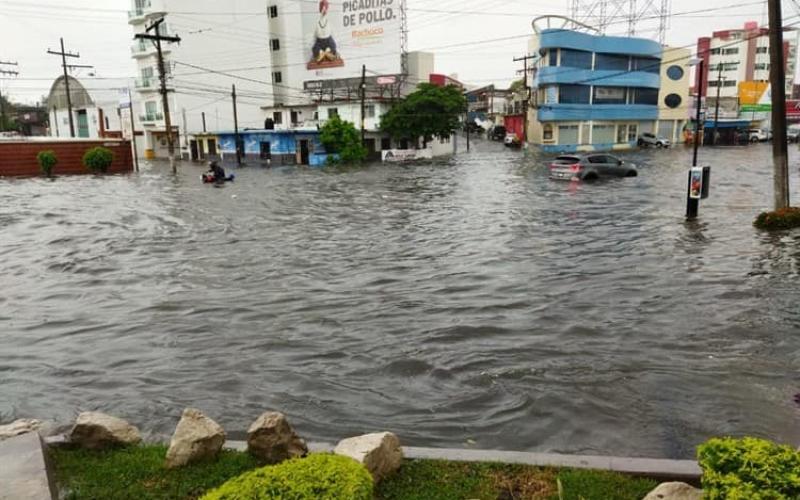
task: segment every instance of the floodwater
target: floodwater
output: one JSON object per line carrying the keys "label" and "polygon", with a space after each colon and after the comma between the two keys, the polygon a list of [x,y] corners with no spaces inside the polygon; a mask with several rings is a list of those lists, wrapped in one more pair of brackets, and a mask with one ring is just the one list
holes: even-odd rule
{"label": "floodwater", "polygon": [[[128,176],[0,180],[0,422],[26,416],[68,422],[80,411],[97,409],[130,419],[155,437],[169,436],[184,406],[198,407],[232,431],[243,430],[263,410],[280,409],[311,440],[332,441],[366,431],[393,430],[408,444],[436,446],[689,458],[697,444],[716,434],[751,434],[800,445],[800,412],[792,397],[800,391],[800,232],[764,235],[750,226],[756,214],[772,203],[768,145],[701,151],[701,160],[714,165],[712,197],[703,202],[698,222],[684,222],[687,149],[631,153],[623,158],[640,166],[641,177],[580,185],[548,181],[543,159],[479,141],[472,153],[431,165],[334,170],[243,168],[234,183],[220,189],[200,184],[201,167],[184,165],[176,178],[161,164]],[[792,148],[793,195],[798,200],[798,153]]]}

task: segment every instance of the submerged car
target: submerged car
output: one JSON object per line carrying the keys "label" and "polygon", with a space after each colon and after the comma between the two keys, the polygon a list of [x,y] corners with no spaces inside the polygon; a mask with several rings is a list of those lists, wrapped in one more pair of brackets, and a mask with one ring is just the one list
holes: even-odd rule
{"label": "submerged car", "polygon": [[572,181],[579,180],[594,180],[607,177],[638,177],[638,171],[634,165],[628,164],[616,157],[606,154],[591,154],[589,155],[566,155],[558,156],[549,166],[549,175],[551,179]]}
{"label": "submerged car", "polygon": [[637,145],[641,147],[644,146],[654,146],[658,148],[667,148],[671,146],[671,142],[667,139],[662,137],[657,136],[651,133],[644,133],[639,136],[637,141]]}
{"label": "submerged car", "polygon": [[489,139],[495,141],[503,141],[505,137],[507,132],[505,126],[494,126],[489,130],[488,135]]}

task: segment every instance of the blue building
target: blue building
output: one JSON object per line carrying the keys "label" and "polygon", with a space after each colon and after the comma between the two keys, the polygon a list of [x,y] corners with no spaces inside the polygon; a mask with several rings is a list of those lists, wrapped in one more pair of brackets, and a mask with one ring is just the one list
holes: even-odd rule
{"label": "blue building", "polygon": [[[298,165],[321,166],[326,164],[328,155],[320,141],[320,132],[316,130],[290,129],[292,130],[245,130],[238,133],[243,144],[244,157],[247,161],[268,162],[273,166],[284,165]],[[233,131],[217,133],[220,150],[226,161],[236,156],[235,135]]]}
{"label": "blue building", "polygon": [[647,39],[596,35],[564,29],[545,29],[534,35],[530,43],[531,53],[540,56],[535,65],[532,86],[532,111],[536,116],[530,116],[529,142],[539,145],[546,151],[561,152],[625,149],[635,146],[639,135],[645,132],[656,132],[659,110],[662,62],[662,46],[658,43]]}

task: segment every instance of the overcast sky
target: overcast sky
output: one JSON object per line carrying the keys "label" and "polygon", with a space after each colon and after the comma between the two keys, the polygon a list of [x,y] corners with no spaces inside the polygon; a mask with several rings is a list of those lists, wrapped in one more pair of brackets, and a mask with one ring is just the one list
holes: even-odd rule
{"label": "overcast sky", "polygon": [[[60,74],[60,59],[45,52],[59,47],[59,38],[64,37],[68,51],[80,52],[81,58],[74,63],[95,65],[96,76],[103,78],[133,76],[134,66],[130,56],[132,33],[125,12],[130,8],[131,0],[47,0],[42,3],[29,0],[0,0],[0,60],[19,61],[19,78],[2,80],[2,90],[16,100],[32,103],[47,93],[51,82]],[[527,42],[523,35],[531,32],[531,20],[536,16],[548,14],[567,14],[567,0],[406,0],[409,10],[410,50],[436,49],[436,71],[448,74],[456,73],[466,83],[507,85],[521,66],[511,60],[525,53]],[[766,3],[746,0],[710,0],[706,2],[691,0],[673,0],[671,20],[666,42],[676,46],[693,46],[698,36],[709,35],[712,30],[741,27],[749,19],[766,25]],[[258,57],[266,47],[266,41],[255,39],[252,53],[237,58],[234,66],[263,63]],[[798,23],[798,13],[792,2],[784,2],[785,24]],[[512,39],[455,47],[451,46],[461,43],[504,38]],[[609,34],[620,34],[626,26],[618,24],[608,30]],[[73,74],[79,77],[88,77],[88,70],[81,70]],[[226,61],[220,61],[218,70],[230,69]],[[695,12],[701,9],[716,9],[708,12]],[[654,36],[650,30],[641,36]]]}

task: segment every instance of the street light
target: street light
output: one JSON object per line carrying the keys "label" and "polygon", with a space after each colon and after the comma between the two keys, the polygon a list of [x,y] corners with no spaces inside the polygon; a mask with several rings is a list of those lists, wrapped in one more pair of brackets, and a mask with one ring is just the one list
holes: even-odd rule
{"label": "street light", "polygon": [[693,144],[694,149],[693,154],[693,167],[697,167],[698,154],[700,135],[700,124],[702,100],[701,94],[703,86],[703,82],[704,60],[701,58],[694,58],[689,61],[688,66],[697,66],[698,75],[696,93],[697,91],[696,110],[696,119],[695,134]]}

